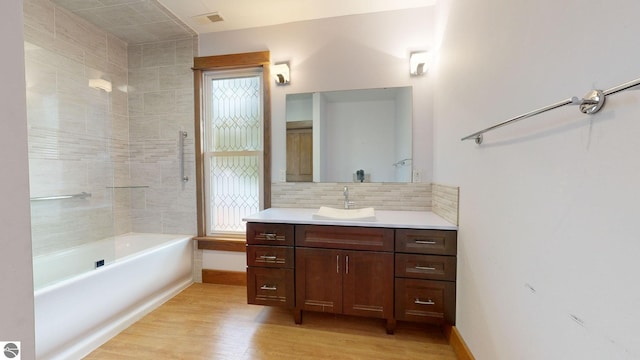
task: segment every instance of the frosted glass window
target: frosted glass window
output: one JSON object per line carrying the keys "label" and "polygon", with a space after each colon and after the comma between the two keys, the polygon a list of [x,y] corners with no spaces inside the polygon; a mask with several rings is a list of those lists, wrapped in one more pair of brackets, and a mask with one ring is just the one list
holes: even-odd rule
{"label": "frosted glass window", "polygon": [[205,74],[205,128],[205,185],[207,224],[207,236],[222,233],[245,232],[245,224],[241,219],[246,216],[258,212],[261,208],[263,169],[263,115],[262,72],[257,70],[249,73],[245,70],[241,72],[212,72]]}

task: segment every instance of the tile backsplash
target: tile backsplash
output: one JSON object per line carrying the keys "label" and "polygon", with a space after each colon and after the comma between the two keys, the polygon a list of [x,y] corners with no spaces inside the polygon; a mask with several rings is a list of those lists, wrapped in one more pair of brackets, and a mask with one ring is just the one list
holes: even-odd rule
{"label": "tile backsplash", "polygon": [[459,197],[459,187],[437,184],[432,184],[433,207],[432,211],[452,223],[458,225],[459,223],[458,211]]}
{"label": "tile backsplash", "polygon": [[430,211],[432,207],[432,192],[430,183],[308,183],[281,182],[272,184],[272,207],[282,208],[287,207],[316,208],[322,206],[328,206],[340,208],[344,205],[343,189],[346,185],[349,190],[349,200],[354,202],[354,207],[360,208],[365,207],[374,207],[380,210],[397,210]]}
{"label": "tile backsplash", "polygon": [[432,211],[453,224],[458,224],[458,208],[459,188],[447,185],[426,183],[343,183],[279,182],[272,184],[272,207],[281,208],[316,208],[323,206],[342,208],[344,204],[343,190],[346,185],[349,190],[349,200],[354,202],[354,208],[373,207],[380,210]]}

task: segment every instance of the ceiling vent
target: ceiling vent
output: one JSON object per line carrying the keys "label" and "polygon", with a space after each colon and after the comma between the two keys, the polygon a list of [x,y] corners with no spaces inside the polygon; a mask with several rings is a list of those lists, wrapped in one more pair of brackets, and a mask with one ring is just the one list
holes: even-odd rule
{"label": "ceiling vent", "polygon": [[211,23],[220,22],[224,21],[223,17],[217,12],[213,12],[213,13],[204,14],[191,17],[198,23],[204,25]]}

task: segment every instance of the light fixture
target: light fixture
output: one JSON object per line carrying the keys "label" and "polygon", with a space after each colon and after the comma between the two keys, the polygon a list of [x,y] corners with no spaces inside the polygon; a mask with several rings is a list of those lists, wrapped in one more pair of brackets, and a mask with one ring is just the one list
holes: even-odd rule
{"label": "light fixture", "polygon": [[415,52],[411,53],[410,58],[410,74],[413,76],[418,76],[422,75],[427,72],[429,64],[428,63],[429,57],[428,52],[424,51],[422,52]]}
{"label": "light fixture", "polygon": [[92,88],[104,90],[104,91],[108,92],[108,93],[112,91],[112,85],[110,81],[103,79],[100,78],[96,79],[89,79],[89,86]]}
{"label": "light fixture", "polygon": [[281,63],[279,64],[274,64],[271,68],[272,73],[274,78],[277,85],[284,85],[289,84],[290,80],[290,73],[288,63]]}

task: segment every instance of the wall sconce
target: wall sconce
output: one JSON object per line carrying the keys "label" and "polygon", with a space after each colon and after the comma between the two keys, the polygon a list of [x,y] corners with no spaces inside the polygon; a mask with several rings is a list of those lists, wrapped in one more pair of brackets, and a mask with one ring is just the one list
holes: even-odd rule
{"label": "wall sconce", "polygon": [[272,73],[274,78],[277,85],[284,85],[289,84],[290,80],[290,73],[288,63],[282,63],[280,64],[274,64],[271,68]]}
{"label": "wall sconce", "polygon": [[417,52],[411,53],[410,58],[410,74],[413,76],[418,76],[422,75],[427,72],[429,65],[428,63],[429,59],[428,52],[424,51],[425,52]]}
{"label": "wall sconce", "polygon": [[104,90],[105,91],[109,93],[112,91],[112,85],[110,81],[99,78],[97,79],[89,79],[89,85],[91,88]]}

